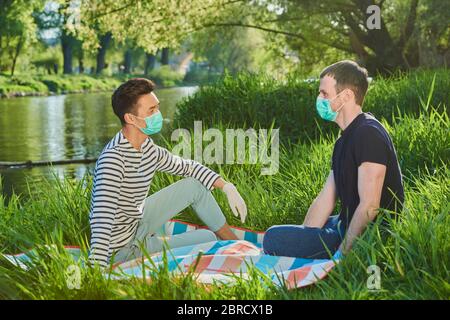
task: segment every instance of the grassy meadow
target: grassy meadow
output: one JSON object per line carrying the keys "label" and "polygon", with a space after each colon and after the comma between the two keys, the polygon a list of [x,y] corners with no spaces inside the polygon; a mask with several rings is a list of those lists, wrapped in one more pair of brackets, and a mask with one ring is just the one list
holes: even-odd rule
{"label": "grassy meadow", "polygon": [[[332,271],[327,278],[310,287],[292,290],[271,285],[255,268],[249,281],[238,278],[234,285],[205,285],[196,283],[193,274],[174,277],[164,268],[155,270],[156,276],[149,281],[135,279],[124,281],[111,280],[102,276],[100,270],[83,268],[81,289],[69,289],[66,284],[65,271],[74,261],[61,248],[62,244],[83,246],[85,256],[90,234],[88,216],[92,177],[88,175],[81,180],[53,180],[39,186],[29,185],[41,191],[31,193],[26,200],[15,194],[9,201],[0,197],[0,242],[4,253],[16,253],[32,247],[37,248],[34,267],[25,272],[0,257],[0,299],[450,299],[450,130],[450,122],[448,110],[450,74],[447,70],[427,71],[373,81],[364,108],[381,120],[393,138],[403,175],[405,188],[405,207],[398,220],[392,220],[386,237],[377,223],[373,223],[355,244],[353,249]],[[278,84],[262,76],[243,75],[237,78],[225,77],[213,85],[202,87],[195,95],[180,102],[176,125],[190,129],[194,120],[204,120],[205,127],[215,127],[223,131],[227,128],[269,127],[279,128],[281,137],[279,172],[274,175],[261,176],[261,164],[210,165],[227,180],[234,183],[247,203],[248,217],[244,225],[232,214],[224,194],[217,190],[212,191],[230,224],[262,231],[275,224],[301,224],[309,206],[320,190],[330,169],[333,144],[338,136],[337,130],[317,117],[314,112],[314,100],[317,93],[317,83],[292,80]],[[367,268],[371,264],[381,268],[381,290],[373,292],[367,289]],[[158,172],[153,181],[151,193],[181,178]],[[202,223],[189,208],[179,219],[196,223]],[[46,244],[56,244],[56,248],[49,251],[42,248]],[[166,146],[170,149],[172,143],[166,141]]]}

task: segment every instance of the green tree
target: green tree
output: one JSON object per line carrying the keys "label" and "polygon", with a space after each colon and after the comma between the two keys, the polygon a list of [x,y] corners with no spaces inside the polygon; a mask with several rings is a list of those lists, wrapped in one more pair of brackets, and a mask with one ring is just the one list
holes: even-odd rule
{"label": "green tree", "polygon": [[196,32],[189,44],[190,51],[195,52],[195,61],[207,63],[209,71],[222,72],[226,69],[231,73],[236,73],[239,71],[260,71],[257,62],[257,54],[259,50],[263,49],[261,35],[258,31],[250,29],[224,28],[207,28],[198,32]]}
{"label": "green tree", "polygon": [[80,70],[84,69],[83,62],[84,54],[81,47],[81,42],[74,37],[67,29],[66,26],[68,22],[72,17],[69,8],[75,5],[73,0],[59,0],[55,2],[48,2],[43,11],[36,14],[36,20],[40,31],[56,30],[61,44],[61,50],[63,58],[63,74],[69,74],[73,73],[73,62],[74,54],[78,59]]}
{"label": "green tree", "polygon": [[42,9],[44,2],[39,0],[28,1],[24,0],[0,0],[0,24],[0,69],[5,70],[9,69],[11,75],[14,75],[19,55],[25,51],[29,45],[37,40],[36,34],[37,26],[33,17],[33,13]]}
{"label": "green tree", "polygon": [[[396,69],[406,69],[418,67],[427,63],[421,48],[428,48],[430,52],[438,53],[444,58],[434,60],[437,65],[446,65],[448,59],[449,11],[449,1],[431,0],[326,0],[318,2],[314,0],[202,0],[180,1],[176,0],[87,0],[79,2],[78,8],[70,7],[73,17],[67,27],[84,40],[83,45],[93,51],[101,45],[97,35],[110,33],[113,40],[122,43],[126,40],[131,40],[150,54],[155,54],[158,49],[167,48],[177,50],[186,38],[194,33],[211,27],[232,28],[250,28],[259,30],[275,36],[267,36],[274,42],[273,49],[287,56],[296,55],[300,64],[307,68],[319,64],[323,64],[325,59],[343,56],[357,59],[372,72],[388,73]],[[371,28],[367,22],[374,17],[378,18],[380,28]],[[374,6],[380,9],[380,16],[367,9]]]}
{"label": "green tree", "polygon": [[249,2],[245,0],[194,0],[190,1],[164,0],[117,1],[113,0],[86,0],[81,2],[79,7],[70,9],[73,17],[68,26],[73,33],[84,40],[83,46],[93,51],[101,45],[95,35],[99,32],[103,34],[109,31],[115,40],[122,43],[126,40],[134,41],[137,46],[143,48],[145,52],[155,54],[158,49],[166,48],[177,49],[184,39],[204,24],[219,18],[228,7]]}
{"label": "green tree", "polygon": [[[253,19],[244,21],[240,15],[223,20],[213,22],[210,26],[254,28],[278,35],[292,49],[296,50],[300,58],[308,64],[319,63],[323,58],[324,53],[330,52],[330,48],[357,59],[373,73],[377,72],[388,73],[396,69],[405,69],[414,68],[426,64],[425,59],[420,59],[420,48],[421,44],[441,54],[441,66],[446,65],[448,60],[448,44],[450,13],[450,5],[448,1],[430,0],[327,0],[319,2],[315,0],[272,0],[258,5],[252,5],[262,12],[265,8],[272,13],[272,18],[267,14],[253,14]],[[379,28],[371,28],[367,22],[373,17],[379,18]],[[375,12],[368,10],[371,5],[381,9],[378,17]]]}

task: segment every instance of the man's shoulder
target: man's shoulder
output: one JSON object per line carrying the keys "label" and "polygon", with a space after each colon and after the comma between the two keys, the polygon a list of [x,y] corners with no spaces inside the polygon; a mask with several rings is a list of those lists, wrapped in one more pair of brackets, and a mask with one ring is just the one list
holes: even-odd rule
{"label": "man's shoulder", "polygon": [[113,147],[107,148],[105,147],[101,153],[99,157],[99,159],[110,157],[118,158],[122,159],[123,157],[123,155],[119,148]]}
{"label": "man's shoulder", "polygon": [[[393,150],[393,143],[391,138],[388,132],[384,126],[373,115],[369,114],[369,116],[365,117],[357,126],[354,131],[353,140],[353,145],[355,151],[358,147],[367,146],[374,150],[380,150],[386,148],[386,150]],[[366,147],[362,147],[365,148],[368,150]]]}
{"label": "man's shoulder", "polygon": [[123,159],[123,155],[121,151],[121,139],[120,132],[118,132],[105,146],[102,151],[98,159],[100,160],[101,159],[111,157],[118,159]]}
{"label": "man's shoulder", "polygon": [[381,123],[381,122],[376,119],[371,113],[365,113],[364,116],[358,124],[354,131],[355,132],[355,136],[363,136],[367,134],[380,134],[384,135],[388,134],[387,131]]}

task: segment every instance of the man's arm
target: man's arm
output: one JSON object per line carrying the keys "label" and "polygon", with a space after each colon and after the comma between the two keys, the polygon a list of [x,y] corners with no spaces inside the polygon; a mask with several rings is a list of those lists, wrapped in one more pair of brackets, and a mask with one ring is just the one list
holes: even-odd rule
{"label": "man's arm", "polygon": [[319,194],[315,199],[311,205],[308,211],[304,220],[303,225],[309,227],[315,227],[322,228],[331,214],[335,207],[336,201],[336,188],[333,173],[332,169],[326,181],[324,186]]}
{"label": "man's arm", "polygon": [[341,252],[346,253],[351,250],[353,242],[358,236],[362,234],[369,222],[373,221],[378,213],[386,170],[386,166],[378,163],[364,162],[358,167],[358,191],[360,202],[355,211],[345,237],[339,249]]}
{"label": "man's arm", "polygon": [[223,190],[227,196],[230,207],[234,215],[236,216],[240,215],[242,224],[244,223],[247,215],[247,208],[245,202],[233,184],[225,181],[217,173],[197,162],[189,159],[184,159],[171,153],[167,149],[157,146],[156,145],[157,151],[158,171],[162,171],[178,175],[192,177],[200,181],[207,189],[212,190],[215,188],[219,188]]}
{"label": "man's arm", "polygon": [[189,159],[185,159],[171,153],[165,148],[155,145],[157,152],[157,162],[158,160],[157,170],[160,171],[182,176],[187,177],[192,177],[200,181],[208,190],[212,190],[214,187],[213,185],[220,175],[208,168],[204,166],[196,161]]}

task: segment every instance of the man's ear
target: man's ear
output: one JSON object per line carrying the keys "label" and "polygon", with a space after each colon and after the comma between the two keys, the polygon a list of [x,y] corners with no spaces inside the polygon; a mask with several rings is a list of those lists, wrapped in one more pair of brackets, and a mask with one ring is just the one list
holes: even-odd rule
{"label": "man's ear", "polygon": [[344,101],[344,102],[348,103],[349,102],[353,100],[351,99],[355,99],[354,93],[350,88],[346,88],[342,95],[344,96],[342,97]]}
{"label": "man's ear", "polygon": [[130,113],[125,113],[124,116],[124,120],[126,124],[134,124],[134,120]]}

